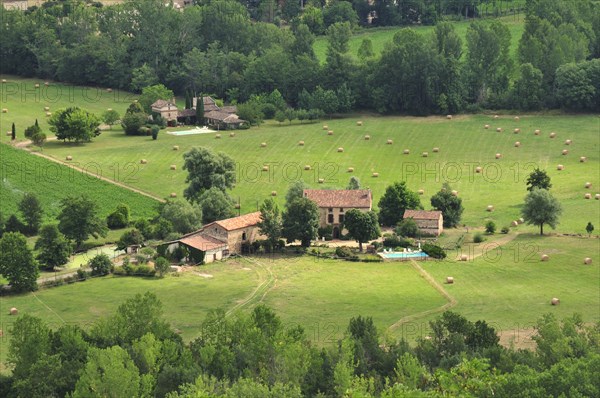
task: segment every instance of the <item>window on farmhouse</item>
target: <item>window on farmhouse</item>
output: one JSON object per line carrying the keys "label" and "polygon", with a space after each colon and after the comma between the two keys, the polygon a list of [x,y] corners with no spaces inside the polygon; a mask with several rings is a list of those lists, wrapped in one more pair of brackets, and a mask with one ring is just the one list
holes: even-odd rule
{"label": "window on farmhouse", "polygon": [[344,216],[345,215],[341,214],[339,216],[339,222],[340,224],[344,222]]}
{"label": "window on farmhouse", "polygon": [[334,221],[334,216],[333,214],[329,214],[328,217],[328,223],[332,224]]}
{"label": "window on farmhouse", "polygon": [[243,232],[242,235],[242,239],[244,242],[247,238],[246,232]]}

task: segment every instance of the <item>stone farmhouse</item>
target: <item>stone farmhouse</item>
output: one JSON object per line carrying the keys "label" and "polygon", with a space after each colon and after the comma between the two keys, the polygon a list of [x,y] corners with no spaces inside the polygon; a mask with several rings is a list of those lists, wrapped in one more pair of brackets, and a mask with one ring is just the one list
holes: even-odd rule
{"label": "stone farmhouse", "polygon": [[328,226],[332,226],[332,235],[334,239],[338,239],[342,233],[346,233],[343,227],[345,213],[349,210],[356,209],[365,212],[372,210],[372,194],[370,190],[321,190],[307,189],[303,191],[304,197],[308,198],[316,203],[319,209],[319,226],[323,228]]}
{"label": "stone farmhouse", "polygon": [[17,10],[26,11],[29,6],[28,1],[26,0],[3,0],[2,2],[2,6],[7,10]]}
{"label": "stone farmhouse", "polygon": [[213,98],[209,96],[203,97],[195,97],[192,101],[193,105],[191,109],[185,109],[181,110],[176,106],[175,98],[169,101],[163,100],[158,100],[151,105],[153,113],[160,114],[163,119],[170,125],[174,125],[179,122],[184,123],[191,123],[196,121],[196,109],[199,98],[202,98],[204,109],[204,116],[205,120],[208,125],[218,129],[230,129],[239,128],[245,121],[241,119],[236,115],[237,107],[233,106],[229,106],[219,107]]}
{"label": "stone farmhouse", "polygon": [[441,211],[408,210],[405,210],[403,218],[412,218],[415,222],[419,230],[423,235],[427,235],[438,236],[443,232],[443,216]]}
{"label": "stone farmhouse", "polygon": [[218,221],[205,225],[202,229],[185,235],[177,240],[165,243],[159,246],[159,252],[161,247],[166,251],[171,253],[179,247],[183,247],[187,250],[189,254],[185,261],[197,264],[202,263],[206,264],[223,259],[233,254],[242,254],[242,244],[250,244],[259,239],[266,239],[260,233],[257,225],[260,220],[260,212],[253,212],[245,215]]}

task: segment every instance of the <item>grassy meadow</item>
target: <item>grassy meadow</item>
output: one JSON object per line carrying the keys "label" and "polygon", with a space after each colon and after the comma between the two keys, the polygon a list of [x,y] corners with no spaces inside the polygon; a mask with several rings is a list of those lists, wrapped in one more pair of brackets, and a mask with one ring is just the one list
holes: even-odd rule
{"label": "grassy meadow", "polygon": [[[349,319],[356,315],[372,316],[378,328],[388,335],[413,341],[428,331],[427,322],[435,317],[445,308],[451,308],[471,320],[484,319],[501,331],[530,333],[532,325],[542,313],[553,312],[560,318],[579,311],[587,323],[600,320],[598,286],[600,268],[597,256],[600,241],[594,238],[519,236],[499,247],[489,241],[476,245],[464,245],[462,251],[474,255],[473,261],[457,262],[451,252],[447,260],[419,262],[424,274],[412,262],[394,262],[363,264],[319,259],[309,256],[285,258],[277,257],[257,257],[210,264],[184,273],[162,279],[151,279],[124,277],[104,277],[18,296],[0,297],[0,326],[5,332],[0,342],[0,359],[4,361],[13,317],[6,315],[11,307],[42,318],[53,326],[73,322],[89,328],[99,317],[110,315],[125,298],[150,290],[163,301],[165,318],[189,341],[198,335],[201,322],[209,310],[222,307],[228,314],[251,310],[258,302],[272,306],[287,327],[302,325],[310,339],[319,345],[329,345],[343,335]],[[583,258],[589,256],[594,258],[593,265],[583,265]],[[446,296],[433,287],[427,276],[446,292]],[[550,306],[552,296],[562,300],[559,306]],[[447,276],[454,276],[455,282],[452,286],[444,283]],[[550,262],[539,261],[541,253],[550,255]]]}
{"label": "grassy meadow", "polygon": [[[381,53],[387,44],[391,42],[395,34],[403,28],[400,27],[383,27],[379,28],[365,28],[357,30],[348,43],[349,49],[348,54],[355,58],[358,58],[358,51],[364,39],[370,39],[372,43],[373,51],[377,55]],[[516,53],[519,41],[522,35],[524,28],[524,14],[514,15],[491,19],[482,19],[483,23],[488,23],[494,20],[499,20],[506,24],[511,34],[511,55],[516,59]],[[313,47],[317,58],[325,64],[328,41],[326,36],[318,36],[315,40]],[[458,21],[453,23],[454,28],[463,41],[463,53],[466,52],[466,35],[467,29],[471,21]],[[431,35],[434,30],[434,26],[416,26],[410,28],[419,33],[425,35]]]}
{"label": "grassy meadow", "polygon": [[[497,121],[490,115],[463,115],[449,120],[439,117],[388,117],[356,115],[352,117],[308,124],[269,122],[258,128],[236,132],[234,138],[224,131],[220,140],[213,134],[174,136],[161,131],[156,142],[149,137],[128,137],[119,129],[105,132],[91,143],[75,146],[55,141],[48,142],[43,150],[45,154],[61,160],[70,155],[80,163],[96,162],[103,171],[130,164],[134,172],[121,182],[160,197],[167,197],[172,192],[182,195],[187,174],[183,168],[183,153],[195,146],[206,146],[230,155],[238,163],[237,184],[230,194],[241,203],[242,213],[256,210],[256,206],[275,191],[280,205],[290,183],[300,178],[314,188],[344,188],[352,175],[357,176],[364,187],[372,189],[376,205],[387,186],[392,182],[405,180],[413,191],[423,190],[422,205],[429,209],[429,199],[445,182],[449,182],[463,200],[464,207],[463,222],[469,226],[481,226],[489,219],[493,219],[499,228],[518,218],[525,193],[526,179],[535,166],[547,170],[553,182],[552,192],[559,198],[565,209],[557,231],[565,233],[584,233],[588,221],[597,225],[600,218],[600,201],[583,199],[585,194],[599,192],[600,118],[592,115],[522,115],[517,123],[511,115],[502,115]],[[335,133],[330,136],[323,129],[324,123]],[[486,211],[488,204],[495,207],[493,214]],[[592,182],[592,189],[584,189],[585,182]],[[579,156],[587,156],[587,162],[580,163]],[[557,170],[557,164],[564,164],[564,171]],[[140,159],[148,159],[148,164],[140,165]],[[534,129],[541,129],[541,135],[534,135]],[[564,145],[567,139],[573,140],[571,146]],[[518,230],[534,231],[521,225]],[[512,132],[515,128],[521,128],[519,135]],[[556,138],[549,138],[550,132],[556,132]],[[404,149],[410,149],[410,155],[403,155]],[[363,121],[362,127],[355,124],[358,119]],[[496,132],[497,126],[505,129],[500,133]],[[494,157],[496,153],[503,154],[499,160]],[[262,171],[264,165],[269,165],[269,171]],[[482,167],[482,173],[476,173],[476,167]],[[173,163],[178,170],[169,170]],[[347,171],[349,167],[355,168],[351,174]],[[300,140],[305,142],[304,146],[297,145]],[[513,146],[516,141],[521,143],[520,147]],[[563,148],[570,152],[562,156]],[[428,152],[428,157],[422,157],[422,152]],[[174,145],[180,146],[178,151],[173,150]],[[440,148],[438,153],[433,152],[434,147]],[[486,131],[484,124],[492,126]],[[259,145],[267,142],[265,149]]]}

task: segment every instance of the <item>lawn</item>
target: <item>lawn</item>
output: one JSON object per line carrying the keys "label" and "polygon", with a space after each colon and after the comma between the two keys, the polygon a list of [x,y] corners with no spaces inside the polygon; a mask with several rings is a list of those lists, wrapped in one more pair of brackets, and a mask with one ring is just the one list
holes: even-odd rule
{"label": "lawn", "polygon": [[[502,115],[497,121],[489,115],[463,115],[450,120],[438,117],[391,117],[356,115],[350,117],[309,124],[270,122],[259,127],[237,132],[233,138],[226,131],[219,140],[212,133],[177,137],[161,132],[156,142],[149,137],[129,137],[120,130],[106,131],[93,142],[74,148],[59,142],[48,142],[43,153],[62,160],[70,153],[79,163],[96,162],[101,170],[110,170],[114,165],[135,164],[135,172],[120,181],[163,198],[173,192],[182,197],[187,173],[183,168],[183,153],[195,146],[206,146],[229,154],[237,163],[237,185],[230,193],[241,205],[242,213],[256,211],[258,204],[275,192],[281,205],[289,183],[301,179],[314,188],[344,188],[351,175],[357,176],[363,185],[373,190],[375,206],[389,183],[405,180],[413,191],[423,189],[422,204],[429,209],[429,199],[445,182],[449,182],[463,200],[464,207],[463,222],[469,226],[481,226],[490,218],[501,228],[519,217],[527,176],[535,166],[547,170],[553,182],[552,190],[565,208],[557,231],[565,233],[583,233],[588,221],[597,225],[600,217],[600,201],[584,199],[585,193],[597,194],[599,185],[600,118],[592,115],[522,115],[517,123],[511,115]],[[323,123],[335,132],[331,137],[322,129]],[[496,207],[493,213],[485,212],[488,205]],[[592,182],[592,189],[584,189],[585,182]],[[579,163],[579,156],[587,156],[587,162]],[[261,171],[264,164],[271,166],[268,172]],[[521,128],[521,134],[512,134],[515,127]],[[548,138],[551,131],[556,132],[556,139]],[[149,164],[139,165],[140,159],[147,159]],[[567,138],[572,140],[570,147],[563,144]],[[541,129],[541,136],[534,135],[534,129]],[[410,149],[410,155],[402,155],[403,149]],[[475,167],[483,167],[482,173],[475,173]],[[564,170],[558,171],[557,164],[564,164]],[[502,153],[502,159],[495,159],[495,153]],[[358,119],[363,120],[363,126],[355,125]],[[298,146],[298,140],[304,140],[305,146]],[[496,127],[503,127],[503,133],[496,132]],[[522,225],[519,230],[534,230]],[[483,129],[484,124],[492,125],[489,130]],[[378,178],[371,177],[373,172],[380,173]],[[386,145],[388,139],[393,139],[393,145]],[[563,149],[568,149],[568,155],[561,155]],[[349,167],[355,168],[353,173],[346,172]],[[262,141],[268,144],[266,148],[261,148]],[[428,152],[427,159],[421,155],[424,151]],[[173,163],[178,170],[169,170]],[[173,150],[174,145],[180,146],[178,151]],[[434,147],[440,148],[438,153],[433,152]],[[516,140],[521,146],[513,147]],[[343,154],[337,151],[342,146]]]}
{"label": "lawn", "polygon": [[[358,51],[364,39],[371,39],[373,50],[375,54],[380,54],[387,44],[391,42],[395,34],[402,28],[398,27],[384,27],[380,28],[364,28],[357,30],[348,43],[349,49],[349,54],[358,59]],[[496,18],[506,24],[510,31],[511,35],[511,54],[515,60],[519,41],[522,35],[524,28],[524,17],[521,13],[515,15]],[[326,36],[320,36],[315,39],[313,48],[318,59],[323,63],[325,62],[328,42]],[[456,31],[463,41],[463,54],[466,53],[466,35],[467,29],[471,21],[452,22]],[[434,26],[418,26],[410,28],[423,35],[429,35],[434,31]],[[485,24],[496,19],[488,19],[481,19]]]}

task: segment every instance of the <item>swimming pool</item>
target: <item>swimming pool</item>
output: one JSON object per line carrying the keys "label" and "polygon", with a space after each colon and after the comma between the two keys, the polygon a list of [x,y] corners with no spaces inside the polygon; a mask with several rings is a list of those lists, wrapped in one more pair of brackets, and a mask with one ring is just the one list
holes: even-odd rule
{"label": "swimming pool", "polygon": [[423,259],[428,257],[426,253],[422,252],[394,252],[392,253],[378,253],[382,258],[387,259],[401,259],[399,260],[408,259]]}

